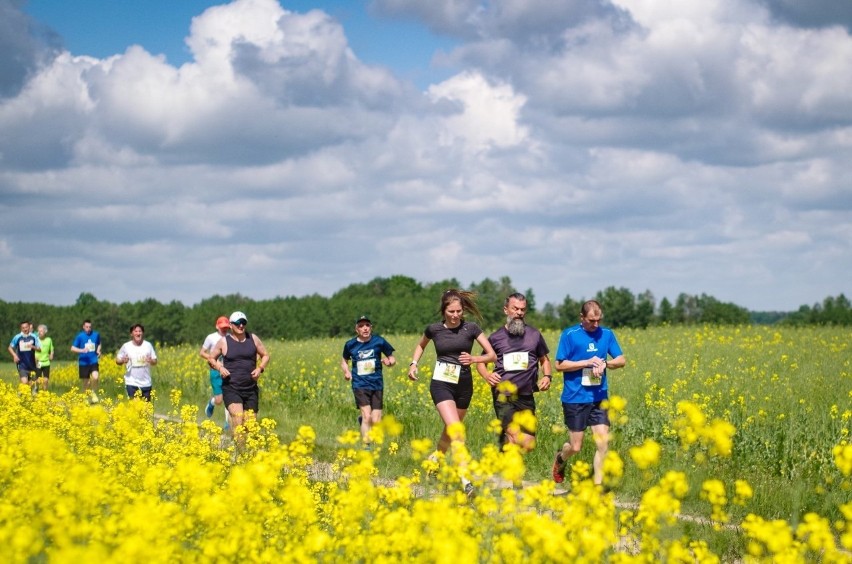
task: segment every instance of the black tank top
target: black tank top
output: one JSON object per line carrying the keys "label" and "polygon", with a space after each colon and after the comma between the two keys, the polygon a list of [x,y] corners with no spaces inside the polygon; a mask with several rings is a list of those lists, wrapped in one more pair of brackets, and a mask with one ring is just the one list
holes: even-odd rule
{"label": "black tank top", "polygon": [[231,334],[227,335],[227,354],[223,355],[223,362],[224,366],[230,373],[230,377],[223,379],[223,386],[228,384],[234,388],[241,389],[249,389],[256,386],[256,381],[252,379],[251,372],[256,368],[257,358],[257,348],[250,333],[246,332],[246,339],[241,342],[233,338]]}

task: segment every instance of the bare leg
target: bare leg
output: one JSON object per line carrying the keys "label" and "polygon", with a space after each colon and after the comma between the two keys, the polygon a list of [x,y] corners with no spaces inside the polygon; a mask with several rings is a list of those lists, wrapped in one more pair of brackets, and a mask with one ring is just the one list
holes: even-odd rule
{"label": "bare leg", "polygon": [[593,435],[596,445],[596,451],[593,462],[594,474],[594,483],[600,486],[603,482],[603,464],[608,451],[609,433],[609,426],[604,424],[592,426]]}
{"label": "bare leg", "polygon": [[448,400],[437,403],[436,407],[441,417],[444,424],[441,436],[438,443],[438,450],[441,452],[446,452],[451,444],[451,440],[446,429],[453,424],[463,421],[466,414],[467,409],[458,409],[454,400]]}

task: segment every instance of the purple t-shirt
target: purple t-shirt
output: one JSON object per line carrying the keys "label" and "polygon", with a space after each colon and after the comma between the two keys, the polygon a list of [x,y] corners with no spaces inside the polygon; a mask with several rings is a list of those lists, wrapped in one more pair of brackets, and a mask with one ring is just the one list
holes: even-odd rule
{"label": "purple t-shirt", "polygon": [[[539,360],[549,353],[549,348],[540,332],[532,326],[526,326],[523,336],[512,336],[504,326],[489,336],[489,340],[497,356],[494,371],[501,376],[501,381],[511,381],[518,389],[518,395],[532,395],[537,379]],[[511,370],[506,370],[506,364]],[[522,368],[526,364],[526,369]]]}

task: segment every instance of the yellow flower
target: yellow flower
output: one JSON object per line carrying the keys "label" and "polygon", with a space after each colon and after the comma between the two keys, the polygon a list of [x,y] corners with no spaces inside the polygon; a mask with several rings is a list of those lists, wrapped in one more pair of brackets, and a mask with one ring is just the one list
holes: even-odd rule
{"label": "yellow flower", "polygon": [[739,479],[735,481],[735,491],[733,501],[733,503],[743,506],[753,497],[753,490],[747,481]]}
{"label": "yellow flower", "polygon": [[660,445],[652,439],[646,439],[642,445],[637,447],[630,447],[629,452],[630,456],[639,469],[646,470],[658,464],[661,451]]}

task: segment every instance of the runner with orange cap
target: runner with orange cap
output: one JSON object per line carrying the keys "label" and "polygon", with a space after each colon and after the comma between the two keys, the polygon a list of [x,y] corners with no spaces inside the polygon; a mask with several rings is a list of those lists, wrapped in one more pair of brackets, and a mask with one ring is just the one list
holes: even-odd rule
{"label": "runner with orange cap", "polygon": [[[217,320],[215,326],[217,331],[208,335],[205,339],[199,353],[201,357],[205,359],[211,367],[209,372],[210,382],[213,393],[205,408],[205,413],[208,418],[213,416],[215,406],[223,404],[222,379],[220,372],[214,368],[212,368],[219,359],[214,359],[210,358],[209,353],[215,346],[228,332],[230,324],[228,316],[220,316]],[[227,430],[229,426],[229,419],[227,410],[225,410],[225,429]]]}

